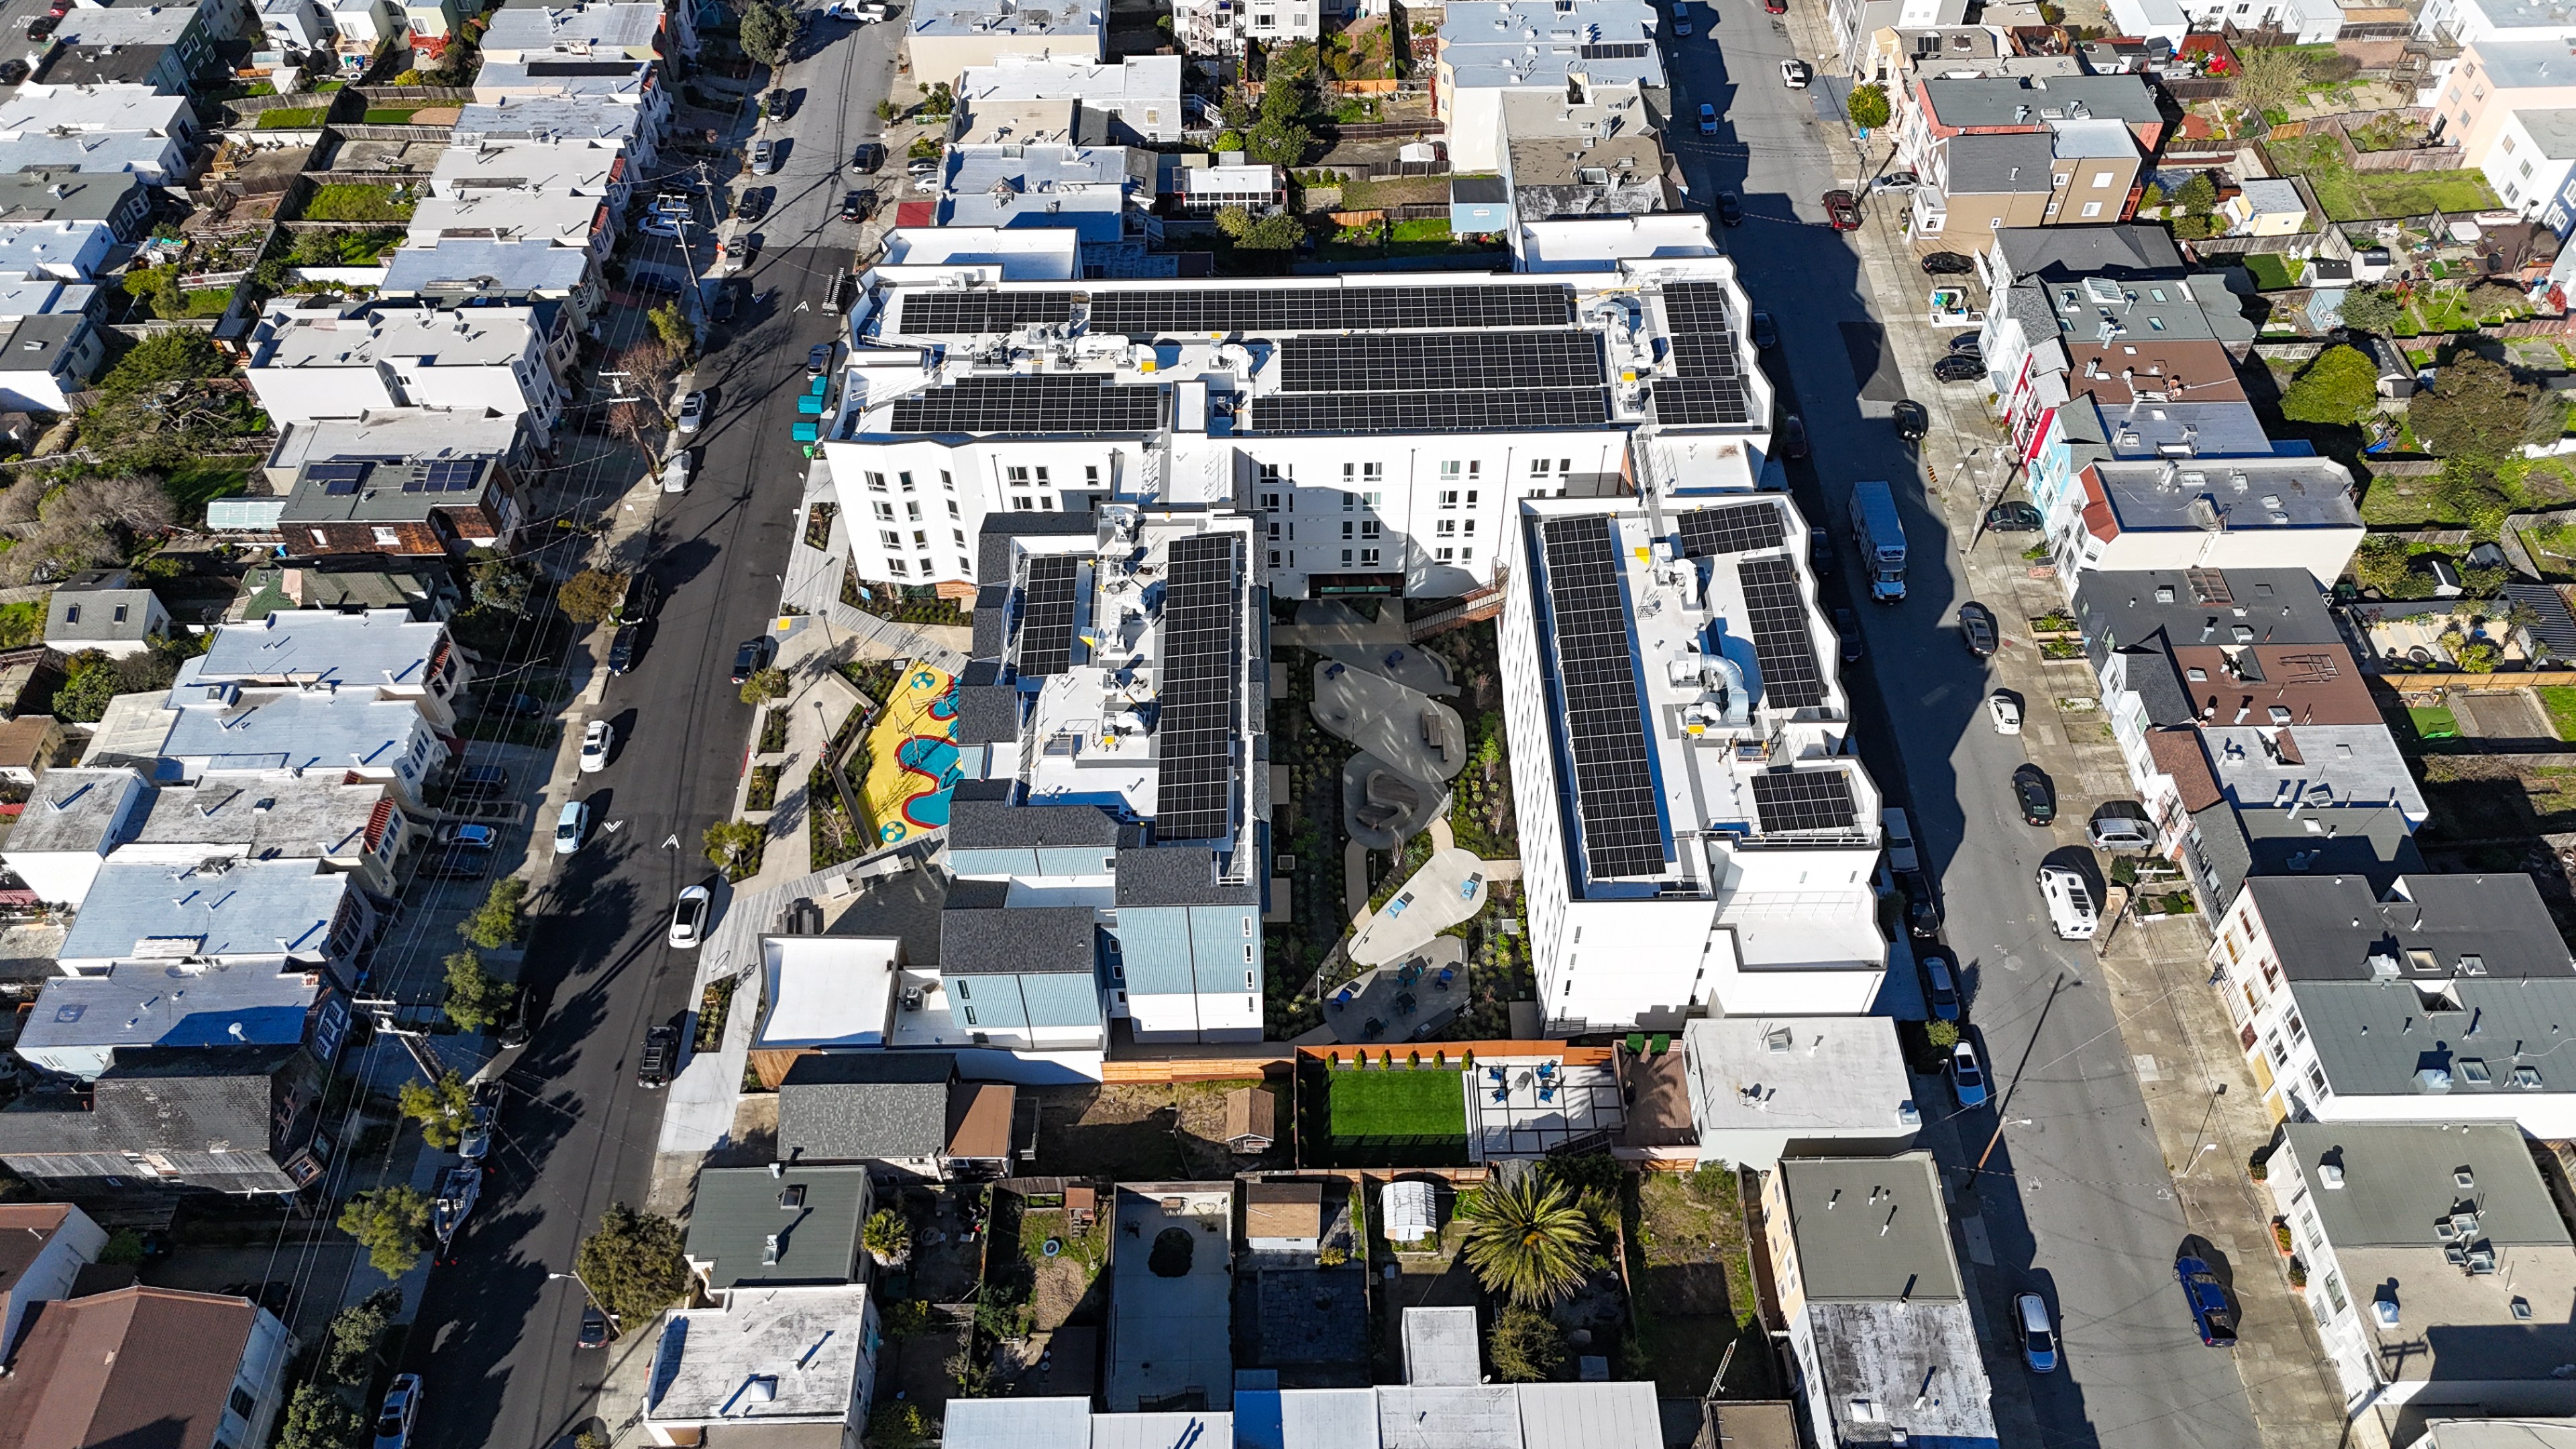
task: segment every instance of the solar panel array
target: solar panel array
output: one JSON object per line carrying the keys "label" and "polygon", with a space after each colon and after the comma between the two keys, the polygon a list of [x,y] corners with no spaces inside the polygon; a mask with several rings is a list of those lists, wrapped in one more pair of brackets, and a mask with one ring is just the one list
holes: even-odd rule
{"label": "solar panel array", "polygon": [[1171,544],[1161,623],[1163,673],[1158,734],[1156,836],[1165,841],[1222,839],[1231,833],[1235,766],[1233,749],[1241,708],[1242,621],[1236,604],[1244,562],[1240,535],[1203,533]]}
{"label": "solar panel array", "polygon": [[361,482],[373,465],[368,462],[333,461],[308,465],[305,471],[308,480],[321,484],[326,496],[348,496],[356,493]]}
{"label": "solar panel array", "polygon": [[917,433],[1050,433],[1083,434],[1152,432],[1162,425],[1162,393],[1154,386],[1113,386],[1099,376],[1061,374],[1032,376],[972,377],[894,403],[892,430]]}
{"label": "solar panel array", "polygon": [[1071,555],[1042,555],[1029,559],[1023,594],[1017,670],[1022,677],[1061,675],[1069,666],[1075,611],[1075,591],[1079,560]]}
{"label": "solar panel array", "polygon": [[436,460],[426,464],[403,482],[402,491],[406,493],[469,493],[479,490],[484,475],[485,463],[481,460]]}
{"label": "solar panel array", "polygon": [[1580,57],[1587,60],[1641,59],[1649,52],[1650,46],[1643,42],[1596,42],[1582,45],[1579,49]]}
{"label": "solar panel array", "polygon": [[1616,543],[1608,518],[1593,516],[1554,519],[1541,526],[1550,609],[1588,878],[1605,879],[1658,874],[1666,867],[1664,836],[1653,787]]}
{"label": "solar panel array", "polygon": [[1753,558],[1737,564],[1766,705],[1787,709],[1823,704],[1825,692],[1808,625],[1809,613],[1798,589],[1794,564],[1784,558]]}
{"label": "solar panel array", "polygon": [[1012,331],[1024,326],[1062,323],[1070,320],[1074,297],[1071,293],[1054,291],[1002,290],[951,292],[905,292],[898,325],[905,334],[962,335]]}
{"label": "solar panel array", "polygon": [[1454,284],[1363,287],[1105,291],[1091,297],[1087,325],[1090,331],[1140,337],[1194,333],[1377,332],[1571,326],[1575,318],[1571,286],[1544,285]]}
{"label": "solar panel array", "polygon": [[1688,425],[1744,425],[1752,421],[1751,401],[1726,288],[1712,283],[1671,283],[1662,288],[1662,296],[1670,337],[1671,357],[1677,378],[1657,380],[1648,390],[1659,422]]}
{"label": "solar panel array", "polygon": [[1600,388],[1606,381],[1598,337],[1584,330],[1487,334],[1303,336],[1286,339],[1281,348],[1279,388],[1289,393],[1328,392],[1350,389],[1474,390],[1492,388]]}
{"label": "solar panel array", "polygon": [[1839,768],[1823,770],[1783,770],[1754,775],[1751,781],[1756,809],[1764,833],[1849,831],[1857,824],[1857,814],[1848,774]]}
{"label": "solar panel array", "polygon": [[1484,391],[1279,394],[1253,401],[1249,425],[1252,431],[1277,434],[1503,430],[1589,427],[1605,424],[1609,416],[1606,392],[1598,387],[1580,390],[1500,389]]}
{"label": "solar panel array", "polygon": [[1699,509],[1680,516],[1679,531],[1685,558],[1702,558],[1752,552],[1781,546],[1785,535],[1780,510],[1766,502]]}

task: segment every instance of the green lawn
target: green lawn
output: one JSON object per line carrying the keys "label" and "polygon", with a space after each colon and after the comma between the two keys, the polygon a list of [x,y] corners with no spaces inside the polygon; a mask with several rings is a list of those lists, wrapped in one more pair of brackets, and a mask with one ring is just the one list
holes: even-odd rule
{"label": "green lawn", "polygon": [[363,123],[368,124],[410,124],[420,107],[396,107],[392,108],[368,108],[363,114]]}
{"label": "green lawn", "polygon": [[210,500],[247,491],[250,472],[260,459],[254,456],[234,457],[200,457],[171,472],[164,480],[164,487],[183,521],[201,522],[205,505]]}
{"label": "green lawn", "polygon": [[2272,142],[2269,148],[2280,165],[2305,177],[2330,220],[2338,222],[2426,215],[2437,209],[2451,214],[2494,208],[2499,202],[2481,173],[2473,171],[2359,173],[2348,167],[2335,147],[2323,140],[2297,139]]}
{"label": "green lawn", "polygon": [[1330,1075],[1330,1130],[1333,1138],[1464,1139],[1466,1129],[1462,1072],[1454,1069],[1337,1069]]}
{"label": "green lawn", "polygon": [[256,129],[307,129],[320,125],[325,114],[324,108],[275,108],[259,114]]}
{"label": "green lawn", "polygon": [[2446,708],[2435,706],[2409,706],[2408,713],[2417,737],[2426,741],[2458,738],[2459,732],[2456,716]]}
{"label": "green lawn", "polygon": [[2298,273],[2305,263],[2278,254],[2252,253],[2242,258],[2259,291],[2284,290],[2298,286]]}
{"label": "green lawn", "polygon": [[2549,717],[2553,732],[2562,740],[2576,740],[2576,687],[2564,686],[2544,686],[2537,689],[2540,702]]}

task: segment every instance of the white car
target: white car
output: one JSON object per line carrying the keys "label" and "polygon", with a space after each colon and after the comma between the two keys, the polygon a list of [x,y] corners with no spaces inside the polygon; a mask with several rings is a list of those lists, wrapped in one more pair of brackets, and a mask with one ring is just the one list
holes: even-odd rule
{"label": "white car", "polygon": [[407,1373],[395,1376],[384,1399],[374,1428],[373,1449],[407,1449],[413,1430],[423,1383],[419,1375]]}
{"label": "white car", "polygon": [[2007,692],[1997,692],[1990,696],[1986,706],[1995,730],[1999,735],[2019,735],[2023,727],[2023,716],[2021,704]]}
{"label": "white car", "polygon": [[567,801],[559,813],[558,822],[553,835],[553,849],[557,855],[568,855],[577,851],[585,841],[589,823],[589,808],[585,801]]}
{"label": "white car", "polygon": [[645,234],[670,239],[678,239],[681,235],[680,227],[676,220],[659,213],[647,215],[636,223],[637,230]]}
{"label": "white car", "polygon": [[2098,929],[2098,912],[2083,878],[2077,871],[2064,866],[2042,865],[2037,874],[2037,884],[2048,910],[2052,927],[2059,938],[2070,940],[2090,940]]}
{"label": "white car", "polygon": [[1805,89],[1810,85],[1812,70],[1805,61],[1792,58],[1783,60],[1780,65],[1780,73],[1784,86],[1790,89]]}
{"label": "white car", "polygon": [[667,938],[669,946],[676,949],[693,949],[701,944],[712,906],[711,893],[705,885],[694,885],[683,890],[677,900]]}
{"label": "white car", "polygon": [[2015,1297],[2016,1314],[2026,1361],[2032,1372],[2045,1374],[2055,1371],[2058,1357],[2053,1327],[2045,1300],[2036,1292],[2026,1292]]}
{"label": "white car", "polygon": [[687,449],[681,449],[673,453],[666,461],[661,477],[660,485],[661,491],[667,494],[683,494],[687,492],[693,477],[693,461]]}
{"label": "white car", "polygon": [[615,741],[615,728],[609,720],[595,719],[586,726],[578,767],[583,774],[601,771],[607,766]]}
{"label": "white car", "polygon": [[676,430],[684,435],[697,433],[703,423],[707,409],[707,393],[703,390],[694,390],[687,393],[681,400],[676,417]]}

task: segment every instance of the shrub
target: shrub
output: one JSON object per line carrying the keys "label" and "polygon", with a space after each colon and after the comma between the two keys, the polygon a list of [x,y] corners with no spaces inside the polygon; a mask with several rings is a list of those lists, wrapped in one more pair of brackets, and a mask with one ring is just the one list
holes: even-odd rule
{"label": "shrub", "polygon": [[398,1110],[405,1119],[420,1122],[425,1143],[440,1150],[451,1149],[460,1142],[471,1111],[471,1088],[459,1073],[447,1070],[435,1082],[407,1081],[397,1091]]}
{"label": "shrub", "polygon": [[558,588],[556,598],[557,607],[576,623],[586,626],[594,626],[608,618],[622,600],[629,578],[627,574],[586,567]]}
{"label": "shrub", "polygon": [[1562,1369],[1568,1353],[1563,1332],[1543,1312],[1515,1306],[1503,1309],[1488,1337],[1488,1350],[1497,1380],[1508,1383],[1543,1382],[1554,1378]]}
{"label": "shrub", "polygon": [[2282,398],[2282,414],[2291,420],[2325,425],[2350,425],[2373,413],[2377,404],[2378,369],[2362,351],[2346,345],[2327,348],[2296,377]]}
{"label": "shrub", "polygon": [[2503,364],[2482,356],[2462,355],[2436,374],[2433,387],[2410,402],[2409,421],[2416,438],[2438,457],[2501,457],[2539,433],[2555,434],[2563,420],[2563,408]]}
{"label": "shrub", "polygon": [[1960,1037],[1959,1028],[1954,1022],[1936,1019],[1927,1021],[1924,1028],[1926,1041],[1929,1045],[1946,1053],[1956,1045]]}
{"label": "shrub", "polygon": [[1853,88],[1845,104],[1852,124],[1867,129],[1876,130],[1887,126],[1891,113],[1889,97],[1884,86],[1876,83],[1869,83]]}

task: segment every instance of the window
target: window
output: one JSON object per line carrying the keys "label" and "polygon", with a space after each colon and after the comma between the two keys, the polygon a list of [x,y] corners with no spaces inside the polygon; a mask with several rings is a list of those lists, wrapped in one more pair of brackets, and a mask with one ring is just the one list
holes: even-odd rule
{"label": "window", "polygon": [[1342,565],[1349,566],[1353,560],[1353,551],[1347,548],[1340,551],[1340,561]]}
{"label": "window", "polygon": [[906,561],[900,557],[889,559],[888,564],[889,571],[892,576],[899,577],[905,576],[907,569]]}
{"label": "window", "polygon": [[229,1398],[229,1403],[233,1413],[246,1419],[251,1415],[256,1407],[256,1399],[242,1387],[237,1385],[232,1388]]}
{"label": "window", "polygon": [[2115,173],[2108,171],[2102,171],[2094,174],[2090,184],[2093,189],[2103,189],[2112,186],[2115,180]]}
{"label": "window", "polygon": [[1374,567],[1378,565],[1380,560],[1380,552],[1377,548],[1360,550],[1360,564],[1364,567]]}
{"label": "window", "polygon": [[1276,522],[1266,524],[1266,533],[1268,540],[1275,542],[1280,540],[1282,536],[1282,525]]}
{"label": "window", "polygon": [[1027,487],[1029,480],[1029,469],[1024,466],[1010,466],[1005,469],[1007,483],[1015,487]]}
{"label": "window", "polygon": [[1341,526],[1341,537],[1346,540],[1354,538],[1354,524],[1346,519]]}
{"label": "window", "polygon": [[[914,530],[912,536],[912,545],[916,548],[927,548],[929,545],[926,531],[920,530]],[[932,566],[925,562],[924,567],[925,571],[929,571]]]}
{"label": "window", "polygon": [[1033,506],[1029,495],[1025,494],[1012,495],[1011,502],[1012,511],[1032,511]]}
{"label": "window", "polygon": [[949,470],[941,470],[940,477],[942,489],[948,492],[954,492],[953,478]]}
{"label": "window", "polygon": [[[67,608],[66,619],[67,623],[79,624],[81,615],[81,605],[73,604]],[[317,542],[319,536],[317,532]]]}
{"label": "window", "polygon": [[899,490],[905,493],[910,493],[914,491],[915,485],[913,474],[907,470],[897,474]]}
{"label": "window", "polygon": [[1280,507],[1280,494],[1276,492],[1264,492],[1259,495],[1259,507],[1266,511],[1278,511]]}
{"label": "window", "polygon": [[377,527],[372,529],[373,541],[380,546],[398,546],[400,542],[399,534],[393,528]]}
{"label": "window", "polygon": [[1159,125],[1159,108],[1148,107],[1144,111],[1145,124],[1150,127]]}
{"label": "window", "polygon": [[1360,537],[1364,539],[1374,539],[1380,537],[1382,532],[1382,526],[1379,521],[1372,519],[1362,521],[1359,526],[1360,530]]}
{"label": "window", "polygon": [[907,520],[913,522],[920,522],[922,517],[920,504],[916,502],[908,502],[904,505]]}
{"label": "window", "polygon": [[967,539],[963,530],[956,530],[952,529],[953,544],[961,548],[967,546]]}
{"label": "window", "polygon": [[2052,178],[2052,186],[2062,189],[2069,185],[2072,178],[2066,175],[2060,175]]}
{"label": "window", "polygon": [[1454,460],[1442,461],[1440,468],[1440,477],[1445,482],[1453,482],[1461,476],[1461,462]]}
{"label": "window", "polygon": [[1458,506],[1459,492],[1454,489],[1444,489],[1439,494],[1439,507],[1443,509],[1453,509]]}
{"label": "window", "polygon": [[880,545],[887,550],[891,550],[901,547],[901,537],[897,532],[890,530],[880,530]]}
{"label": "window", "polygon": [[884,473],[871,471],[865,474],[868,490],[875,492],[887,492],[887,485]]}
{"label": "window", "polygon": [[1455,536],[1457,521],[1453,519],[1443,518],[1437,521],[1436,530],[1436,536],[1446,538]]}
{"label": "window", "polygon": [[1099,465],[1085,465],[1084,473],[1086,486],[1095,487],[1099,484]]}
{"label": "window", "polygon": [[114,607],[113,622],[121,624],[128,621],[129,605],[119,604]]}
{"label": "window", "polygon": [[1267,561],[1270,568],[1277,569],[1281,567],[1281,552],[1276,549],[1270,549],[1268,553]]}
{"label": "window", "polygon": [[883,501],[877,501],[874,505],[875,516],[880,520],[890,522],[894,520],[895,516],[891,503]]}
{"label": "window", "polygon": [[2085,202],[2081,209],[2081,216],[2088,218],[2092,218],[2100,216],[2103,210],[2103,203],[2097,201]]}
{"label": "window", "polygon": [[1447,564],[1455,562],[1455,549],[1450,547],[1440,547],[1435,550],[1435,558],[1437,562]]}

